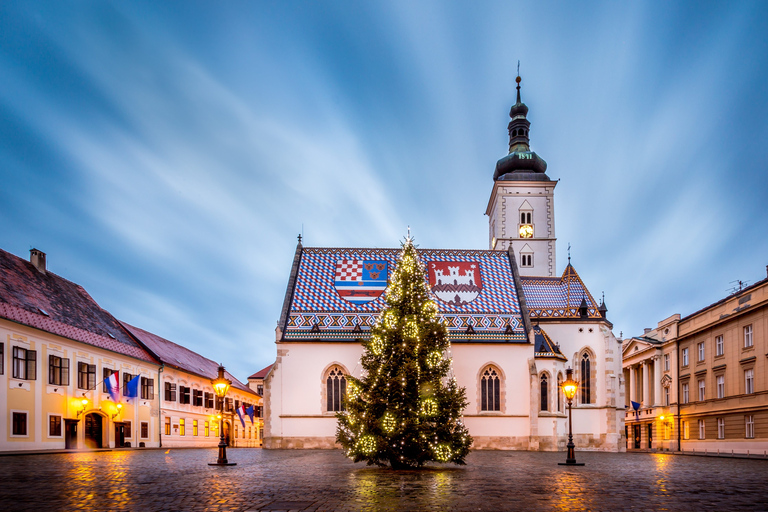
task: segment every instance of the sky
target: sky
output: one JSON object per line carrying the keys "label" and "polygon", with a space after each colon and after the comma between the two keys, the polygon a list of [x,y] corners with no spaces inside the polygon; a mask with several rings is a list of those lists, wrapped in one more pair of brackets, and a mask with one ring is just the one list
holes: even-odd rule
{"label": "sky", "polygon": [[496,161],[507,154],[509,109],[514,102],[516,68],[519,60],[523,100],[529,108],[531,146],[548,164],[547,175],[559,181],[555,191],[557,273],[564,271],[570,242],[572,263],[596,298],[603,292],[615,335],[634,336],[674,313],[689,314],[727,295],[739,279],[750,284],[765,278],[768,259],[768,2],[442,2],[421,1],[151,2],[0,2],[0,248],[27,259],[33,246],[47,253],[48,269],[78,284],[115,317],[183,345],[221,363],[242,380],[275,360],[275,333],[299,233],[305,246],[397,247],[409,228],[421,248],[488,248],[487,205]]}

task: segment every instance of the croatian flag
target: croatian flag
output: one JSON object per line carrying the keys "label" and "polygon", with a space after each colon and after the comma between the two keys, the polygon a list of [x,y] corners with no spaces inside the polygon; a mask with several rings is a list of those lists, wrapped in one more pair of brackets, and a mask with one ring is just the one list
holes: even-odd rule
{"label": "croatian flag", "polygon": [[113,372],[105,381],[107,388],[110,397],[114,403],[119,403],[119,385],[118,372]]}
{"label": "croatian flag", "polygon": [[255,406],[251,405],[249,407],[245,409],[246,414],[248,415],[252,424],[254,424],[254,407]]}
{"label": "croatian flag", "polygon": [[245,409],[244,405],[241,404],[236,410],[238,416],[242,424],[243,428],[245,427],[245,423],[244,419],[245,413]]}

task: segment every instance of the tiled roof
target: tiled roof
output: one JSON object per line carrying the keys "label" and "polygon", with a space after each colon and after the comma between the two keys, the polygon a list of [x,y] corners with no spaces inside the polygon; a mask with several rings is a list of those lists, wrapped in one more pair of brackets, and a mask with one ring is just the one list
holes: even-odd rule
{"label": "tiled roof", "polygon": [[49,271],[40,272],[29,262],[0,249],[0,317],[53,334],[156,364],[155,359],[125,331],[119,322],[109,313],[101,308],[83,288]]}
{"label": "tiled roof", "polygon": [[534,325],[532,328],[534,333],[535,341],[535,357],[546,357],[566,360],[566,358],[560,351],[559,345],[555,344],[546,332],[538,325]]}
{"label": "tiled roof", "polygon": [[269,371],[272,367],[274,365],[270,365],[259,371],[248,377],[249,381],[251,379],[264,379]]}
{"label": "tiled roof", "polygon": [[[384,287],[396,266],[401,249],[302,248],[293,291],[289,290],[290,303],[283,326],[283,339],[352,340],[365,336],[375,322],[385,303]],[[424,249],[417,251],[428,272],[425,276],[444,321],[448,322],[449,337],[465,341],[506,341],[527,342],[508,253],[500,251],[474,250],[432,250]]]}
{"label": "tiled roof", "polygon": [[[209,379],[215,379],[218,375],[218,368],[219,364],[195,352],[152,333],[121,321],[123,326],[164,364]],[[256,393],[225,370],[226,378],[232,381],[232,386],[249,393],[254,394]]]}
{"label": "tiled roof", "polygon": [[598,305],[571,264],[568,264],[561,277],[541,277],[521,276],[521,283],[529,312],[530,318],[580,318],[579,307],[583,299],[587,304],[588,318],[602,318],[598,309]]}

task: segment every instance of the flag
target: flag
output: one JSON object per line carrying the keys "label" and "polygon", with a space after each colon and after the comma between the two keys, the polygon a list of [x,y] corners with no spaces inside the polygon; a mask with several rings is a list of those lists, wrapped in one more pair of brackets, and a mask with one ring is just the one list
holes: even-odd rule
{"label": "flag", "polygon": [[238,416],[242,424],[243,428],[245,428],[245,423],[244,419],[245,409],[243,405],[241,404],[236,410]]}
{"label": "flag", "polygon": [[633,401],[631,401],[632,408],[634,409],[636,414],[636,418],[639,419],[639,409],[641,405],[640,403]]}
{"label": "flag", "polygon": [[129,398],[136,398],[139,396],[139,392],[140,374],[131,379],[125,386],[126,390],[126,396]]}
{"label": "flag", "polygon": [[245,409],[246,414],[248,415],[252,424],[254,423],[254,407],[255,406],[251,405],[249,407]]}
{"label": "flag", "polygon": [[119,387],[118,372],[113,372],[105,381],[109,395],[113,402],[118,403],[119,401]]}

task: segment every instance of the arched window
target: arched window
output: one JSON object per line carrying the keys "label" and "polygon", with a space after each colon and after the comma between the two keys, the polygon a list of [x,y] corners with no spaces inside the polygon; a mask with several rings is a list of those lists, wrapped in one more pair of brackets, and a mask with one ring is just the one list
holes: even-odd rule
{"label": "arched window", "polygon": [[481,411],[500,411],[500,380],[499,375],[495,368],[489,366],[483,373],[481,379]]}
{"label": "arched window", "polygon": [[548,404],[548,379],[546,374],[542,374],[540,380],[540,411],[549,411]]}
{"label": "arched window", "polygon": [[562,374],[558,372],[557,381],[557,411],[560,412],[562,411],[563,400],[562,397]]}
{"label": "arched window", "polygon": [[592,403],[591,382],[591,363],[589,354],[584,353],[581,360],[581,381],[580,385],[581,395],[581,404],[588,404]]}
{"label": "arched window", "polygon": [[326,398],[327,402],[326,409],[329,412],[336,412],[345,410],[343,402],[346,394],[346,379],[342,371],[339,367],[333,367],[328,374],[326,381]]}

